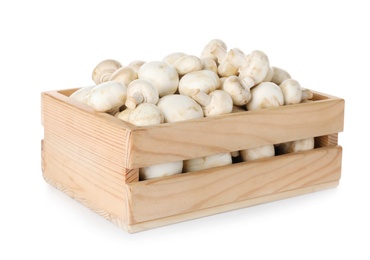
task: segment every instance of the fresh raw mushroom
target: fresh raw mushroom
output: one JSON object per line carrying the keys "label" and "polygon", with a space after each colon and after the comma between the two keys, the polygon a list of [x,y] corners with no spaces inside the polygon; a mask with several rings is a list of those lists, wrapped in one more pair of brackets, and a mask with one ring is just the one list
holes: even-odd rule
{"label": "fresh raw mushroom", "polygon": [[186,74],[191,72],[196,71],[202,70],[203,66],[201,59],[193,55],[185,55],[178,58],[174,61],[173,65],[176,69],[180,77]]}
{"label": "fresh raw mushroom", "polygon": [[145,126],[156,125],[160,124],[164,122],[164,117],[161,111],[156,105],[148,103],[143,103],[138,105],[135,109],[130,109],[128,108],[124,110],[117,115],[116,116],[120,119],[127,122],[137,126]]}
{"label": "fresh raw mushroom", "polygon": [[81,88],[76,91],[70,95],[70,99],[71,98],[81,103],[87,104],[88,96],[92,90],[94,87],[95,89],[95,85],[91,86],[89,86]]}
{"label": "fresh raw mushroom", "polygon": [[119,82],[127,86],[134,80],[138,78],[137,72],[136,71],[133,67],[127,66],[117,69],[117,70],[110,76],[109,81],[114,81]]}
{"label": "fresh raw mushroom", "polygon": [[225,43],[222,40],[218,39],[214,39],[207,43],[207,44],[203,49],[201,54],[200,56],[201,60],[203,58],[210,58],[212,59],[218,64],[219,61],[223,59],[227,51],[227,47]]}
{"label": "fresh raw mushroom", "polygon": [[175,174],[179,174],[182,172],[183,166],[183,161],[175,161],[177,162],[172,162],[159,164],[141,168],[139,170],[139,180],[147,180],[166,176],[170,176]]}
{"label": "fresh raw mushroom", "polygon": [[169,54],[163,58],[163,61],[166,62],[171,65],[174,65],[175,61],[179,58],[188,55],[182,52],[175,52],[173,53]]}
{"label": "fresh raw mushroom", "polygon": [[95,111],[101,112],[114,113],[118,111],[121,106],[125,103],[127,96],[127,87],[119,82],[111,81],[101,83],[94,88],[92,90],[88,96],[87,101],[87,105],[93,107]]}
{"label": "fresh raw mushroom", "polygon": [[146,63],[139,68],[138,77],[140,79],[145,79],[151,82],[157,89],[160,97],[167,95],[174,94],[177,90],[179,83],[179,76],[175,67],[166,62],[162,61],[152,61]]}
{"label": "fresh raw mushroom", "polygon": [[271,82],[273,77],[273,68],[270,66],[266,75],[264,79],[263,78],[263,82]]}
{"label": "fresh raw mushroom", "polygon": [[190,96],[192,90],[199,89],[207,94],[219,88],[221,83],[219,78],[217,74],[212,71],[208,70],[201,70],[197,71],[191,72],[182,77],[179,83],[179,92],[180,94]]}
{"label": "fresh raw mushroom", "polygon": [[228,93],[222,90],[217,90],[213,91],[208,94],[198,89],[196,89],[191,92],[190,96],[196,101],[203,107],[204,115],[206,117],[219,115],[224,114],[231,113],[231,112],[233,108],[233,103],[232,99]]}
{"label": "fresh raw mushroom", "polygon": [[246,106],[247,110],[251,111],[254,110],[258,110],[271,107],[275,107],[282,106],[284,103],[284,97],[282,92],[279,86],[278,87],[275,83],[269,82],[262,82],[256,86],[251,89],[251,93],[252,97],[250,101],[248,102]]}
{"label": "fresh raw mushroom", "polygon": [[241,157],[243,161],[251,161],[264,158],[271,157],[275,156],[275,152],[274,145],[266,145],[264,146],[253,148],[242,150],[240,152]]}
{"label": "fresh raw mushroom", "polygon": [[127,98],[125,104],[126,108],[134,109],[138,104],[142,103],[146,103],[157,104],[157,103],[159,99],[159,94],[157,89],[150,81],[142,79],[136,79],[129,84],[127,88]]}
{"label": "fresh raw mushroom", "polygon": [[135,60],[131,62],[127,65],[130,67],[134,69],[137,74],[139,70],[142,65],[146,63],[145,61],[141,60]]}
{"label": "fresh raw mushroom", "polygon": [[286,71],[278,67],[273,66],[271,67],[273,71],[273,75],[270,81],[278,85],[280,85],[284,80],[289,79],[291,78],[290,74]]}
{"label": "fresh raw mushroom", "polygon": [[201,59],[203,66],[202,70],[208,70],[212,71],[217,74],[218,71],[217,64],[213,59],[205,57]]}
{"label": "fresh raw mushroom", "polygon": [[275,146],[277,149],[277,154],[284,154],[296,152],[305,151],[309,150],[314,149],[314,139],[312,136],[311,138],[307,138],[293,141],[279,144],[275,145]]}
{"label": "fresh raw mushroom", "polygon": [[230,76],[226,78],[222,85],[222,89],[228,93],[231,97],[234,105],[238,106],[242,106],[247,104],[251,99],[251,93],[249,87],[245,85],[244,81],[242,81],[239,77],[234,75],[235,76]]}
{"label": "fresh raw mushroom", "polygon": [[239,77],[243,80],[248,87],[251,88],[256,85],[262,82],[265,78],[267,74],[270,67],[268,58],[266,54],[261,51],[256,50],[252,52],[247,56],[247,63],[243,66],[240,69]]}
{"label": "fresh raw mushroom", "polygon": [[117,61],[112,59],[108,59],[100,62],[94,69],[92,74],[92,78],[96,85],[108,81],[111,75],[112,74],[118,69],[122,67],[122,65]]}
{"label": "fresh raw mushroom", "polygon": [[232,157],[230,153],[222,153],[218,154],[187,160],[184,161],[183,166],[183,171],[186,172],[190,172],[203,170],[216,167],[233,164],[232,163]]}
{"label": "fresh raw mushroom", "polygon": [[278,86],[281,88],[284,98],[284,105],[297,104],[303,102],[301,101],[312,99],[313,95],[313,94],[310,90],[302,88],[299,83],[299,82],[293,79],[286,79]]}
{"label": "fresh raw mushroom", "polygon": [[175,94],[173,95],[168,95],[163,97],[159,99],[157,105],[161,110],[164,116],[164,123],[172,122],[176,122],[191,119],[200,118],[204,117],[203,111],[200,105],[196,101],[189,97],[184,95]]}

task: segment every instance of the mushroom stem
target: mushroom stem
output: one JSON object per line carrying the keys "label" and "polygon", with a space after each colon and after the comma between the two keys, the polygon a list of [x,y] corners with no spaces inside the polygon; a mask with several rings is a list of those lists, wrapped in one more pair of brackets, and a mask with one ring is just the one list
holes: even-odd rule
{"label": "mushroom stem", "polygon": [[143,103],[144,101],[144,97],[142,93],[138,91],[136,92],[134,92],[131,96],[126,99],[125,106],[130,109],[135,109],[137,105]]}
{"label": "mushroom stem", "polygon": [[204,107],[208,106],[211,102],[212,98],[204,92],[199,89],[195,89],[191,91],[190,96],[202,106]]}
{"label": "mushroom stem", "polygon": [[219,63],[224,59],[227,53],[227,50],[218,44],[215,44],[211,52],[214,56],[216,56]]}
{"label": "mushroom stem", "polygon": [[235,67],[239,69],[247,65],[247,59],[245,54],[240,50],[236,48],[232,48],[234,49],[230,49],[226,56],[226,60],[230,63]]}
{"label": "mushroom stem", "polygon": [[302,92],[301,100],[303,101],[305,100],[309,100],[313,98],[313,93],[308,89],[303,89]]}

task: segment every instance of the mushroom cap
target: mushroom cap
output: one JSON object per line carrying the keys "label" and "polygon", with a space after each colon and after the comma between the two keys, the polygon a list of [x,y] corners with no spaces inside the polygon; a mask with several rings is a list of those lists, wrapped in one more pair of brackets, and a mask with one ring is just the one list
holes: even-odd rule
{"label": "mushroom cap", "polygon": [[140,60],[135,60],[131,62],[128,65],[128,66],[133,68],[136,72],[137,74],[138,72],[138,71],[142,65],[146,63],[146,61]]}
{"label": "mushroom cap", "polygon": [[212,71],[217,74],[218,71],[217,64],[213,59],[206,57],[204,58],[201,59],[201,60],[203,64],[203,68],[201,69],[205,70],[209,70]]}
{"label": "mushroom cap", "polygon": [[119,82],[127,86],[134,80],[138,78],[137,72],[136,71],[133,67],[127,66],[117,69],[110,77],[109,80]]}
{"label": "mushroom cap", "polygon": [[[247,56],[247,64],[240,69],[239,77],[247,82],[249,81],[247,80],[251,80],[255,83],[253,84],[256,85],[262,82],[266,76],[270,67],[269,62],[269,60],[267,56],[264,52],[257,50],[256,50],[252,52]],[[253,87],[254,86],[249,86],[249,87]]]}
{"label": "mushroom cap", "polygon": [[251,93],[252,97],[250,101],[248,102],[246,106],[247,110],[251,111],[254,110],[258,110],[266,108],[282,106],[284,103],[284,99],[283,94],[279,86],[278,87],[275,83],[269,82],[262,82],[256,86],[251,89]]}
{"label": "mushroom cap", "polygon": [[174,162],[164,163],[150,166],[141,168],[139,170],[139,179],[142,180],[147,180],[166,176],[170,176],[175,174],[179,174],[182,172],[183,166],[183,161],[176,161]]}
{"label": "mushroom cap", "polygon": [[228,93],[231,97],[234,105],[238,106],[242,106],[247,104],[250,101],[251,97],[250,89],[248,88],[240,78],[234,75],[235,76],[230,76],[226,78],[223,84],[222,89]]}
{"label": "mushroom cap", "polygon": [[273,68],[270,66],[266,75],[264,79],[263,78],[263,82],[271,82],[273,75]]}
{"label": "mushroom cap", "polygon": [[203,111],[201,106],[195,101],[191,98],[184,95],[175,94],[169,95],[163,97],[159,99],[157,105],[161,110],[164,116],[164,123],[172,122],[176,122],[191,119],[204,117]]}
{"label": "mushroom cap", "polygon": [[182,52],[173,52],[175,53],[168,54],[168,55],[164,57],[162,61],[166,62],[171,65],[174,65],[175,61],[179,58],[188,55]]}
{"label": "mushroom cap", "polygon": [[87,104],[92,107],[93,107],[95,111],[102,112],[107,112],[112,110],[117,109],[125,103],[127,95],[127,87],[120,83],[113,81],[109,81],[98,84],[95,88],[94,87],[88,96],[87,100]]}
{"label": "mushroom cap", "polygon": [[212,71],[208,70],[200,70],[198,71],[191,72],[189,73],[184,75],[181,79],[179,83],[179,92],[180,94],[189,96],[190,95],[192,90],[199,89],[207,94],[219,88],[221,83],[219,78],[217,74]]}
{"label": "mushroom cap", "polygon": [[297,81],[293,79],[287,79],[283,81],[279,86],[281,88],[284,98],[284,105],[297,104],[301,102],[302,94],[302,89],[298,81]]}
{"label": "mushroom cap", "polygon": [[139,79],[145,79],[151,82],[157,89],[160,97],[161,97],[175,93],[178,87],[179,81],[179,76],[177,72],[176,68],[166,62],[162,61],[152,61],[146,63],[139,69],[138,76]]}
{"label": "mushroom cap", "polygon": [[243,161],[250,161],[269,157],[273,157],[275,154],[275,152],[274,145],[267,145],[259,147],[243,150],[240,151],[240,154]]}
{"label": "mushroom cap", "polygon": [[203,106],[204,114],[206,117],[219,115],[224,114],[231,113],[231,112],[233,108],[233,102],[231,96],[226,92],[222,90],[214,90],[216,91],[212,91],[209,95],[211,97],[211,101],[209,105],[204,107]]}
{"label": "mushroom cap", "polygon": [[218,153],[220,154],[216,154],[208,156],[186,160],[184,161],[183,166],[184,172],[190,172],[203,170],[216,167],[233,164],[232,163],[232,157],[230,153]]}
{"label": "mushroom cap", "polygon": [[176,59],[173,64],[177,71],[180,76],[184,75],[193,71],[197,71],[202,70],[203,66],[201,59],[193,55],[185,55]]}
{"label": "mushroom cap", "polygon": [[122,66],[118,61],[111,59],[107,59],[102,61],[94,68],[92,75],[92,78],[96,85],[100,84],[100,83],[108,81],[112,73],[113,73],[118,69],[122,67]]}
{"label": "mushroom cap", "polygon": [[209,41],[203,49],[201,54],[200,57],[201,58],[209,58],[213,59],[217,64],[222,58],[221,56],[216,54],[215,51],[218,48],[222,50],[226,53],[227,48],[226,43],[219,39],[214,39],[210,41]]}
{"label": "mushroom cap", "polygon": [[228,77],[234,75],[238,75],[239,73],[238,68],[234,66],[230,63],[226,61],[224,61],[219,64],[217,72],[220,77]]}
{"label": "mushroom cap", "polygon": [[307,138],[293,141],[284,143],[277,144],[276,147],[279,154],[283,154],[297,152],[309,150],[314,149],[314,137],[310,137],[312,138]]}
{"label": "mushroom cap", "polygon": [[[133,108],[131,109],[135,108],[136,104],[141,103],[146,103],[157,104],[157,103],[159,99],[159,94],[157,89],[150,81],[142,79],[136,79],[129,84],[127,88],[127,94],[126,107]],[[138,93],[143,100],[141,102],[137,102],[137,100],[131,100],[136,98],[135,97],[136,93],[137,95]],[[135,103],[132,107],[127,103]]]}
{"label": "mushroom cap", "polygon": [[81,103],[87,104],[88,96],[92,90],[94,87],[95,89],[95,85],[91,86],[89,86],[81,88],[76,91],[70,95],[70,99],[71,98]]}
{"label": "mushroom cap", "polygon": [[271,77],[271,82],[275,83],[275,84],[279,85],[285,80],[291,78],[290,74],[286,71],[285,70],[278,67],[272,66],[273,74],[272,79]]}
{"label": "mushroom cap", "polygon": [[135,109],[130,109],[129,108],[127,112],[125,112],[127,109],[121,112],[117,117],[125,121],[137,126],[145,126],[156,125],[160,124],[164,122],[164,117],[161,111],[156,105],[148,103],[143,103],[138,105]]}

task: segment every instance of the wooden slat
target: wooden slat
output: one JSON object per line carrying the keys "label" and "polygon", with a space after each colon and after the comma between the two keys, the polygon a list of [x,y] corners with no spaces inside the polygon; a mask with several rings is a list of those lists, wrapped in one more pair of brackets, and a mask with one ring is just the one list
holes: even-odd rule
{"label": "wooden slat", "polygon": [[343,128],[344,114],[344,100],[338,98],[321,100],[314,102],[255,111],[249,111],[210,118],[205,118],[161,125],[134,129],[131,136],[129,148],[128,168],[138,168],[160,163],[206,156],[224,152],[236,151],[260,146],[268,144],[276,144],[310,137],[321,136],[341,132]]}
{"label": "wooden slat", "polygon": [[340,146],[314,149],[310,151],[289,154],[239,164],[180,175],[128,184],[131,194],[129,205],[132,218],[129,224],[133,224],[170,216],[187,213],[236,202],[260,197],[329,182],[338,181],[340,178],[342,150]]}
{"label": "wooden slat", "polygon": [[334,146],[338,144],[338,133],[334,133],[336,134],[331,134],[323,136],[316,137],[315,140],[315,147],[317,148],[319,147]]}

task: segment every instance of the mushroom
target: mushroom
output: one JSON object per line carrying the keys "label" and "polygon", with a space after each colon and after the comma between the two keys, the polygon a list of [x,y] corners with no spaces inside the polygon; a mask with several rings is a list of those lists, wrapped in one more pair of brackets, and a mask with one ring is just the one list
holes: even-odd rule
{"label": "mushroom", "polygon": [[201,59],[203,66],[202,70],[209,70],[214,72],[215,73],[219,72],[218,71],[217,64],[213,59],[205,57]]}
{"label": "mushroom", "polygon": [[142,103],[146,103],[157,104],[159,97],[158,91],[157,89],[150,81],[142,79],[136,79],[129,84],[127,88],[127,98],[125,104],[126,108],[134,109],[138,104]]}
{"label": "mushroom", "polygon": [[228,93],[231,97],[234,105],[239,106],[245,105],[250,101],[251,97],[250,89],[245,84],[240,78],[234,75],[226,78],[222,86],[222,89]]}
{"label": "mushroom", "polygon": [[200,70],[198,71],[190,72],[182,77],[179,83],[179,92],[180,94],[190,96],[191,91],[195,89],[199,89],[207,94],[219,88],[221,83],[219,78],[217,74],[212,71],[208,70]]}
{"label": "mushroom", "polygon": [[141,168],[139,170],[139,180],[147,180],[165,176],[168,176],[181,173],[183,168],[183,161],[175,161],[177,162],[172,162],[159,164]]}
{"label": "mushroom", "polygon": [[128,65],[128,66],[133,68],[134,69],[137,74],[139,70],[142,65],[146,63],[145,61],[141,60],[135,60],[131,62]]}
{"label": "mushroom", "polygon": [[284,143],[276,144],[275,146],[277,150],[277,154],[283,154],[296,152],[305,151],[309,150],[314,149],[314,137],[310,137],[312,138],[307,138]]}
{"label": "mushroom", "polygon": [[100,62],[94,69],[92,74],[92,78],[96,85],[100,84],[100,83],[108,81],[111,75],[112,74],[118,69],[122,67],[122,65],[117,61],[112,59],[108,59]]}
{"label": "mushroom", "polygon": [[236,68],[240,72],[243,67],[247,65],[248,61],[247,55],[245,55],[243,51],[237,48],[233,48],[229,50],[225,57],[225,61],[229,63]]}
{"label": "mushroom", "polygon": [[218,39],[214,39],[207,43],[207,44],[204,48],[201,54],[200,58],[210,58],[214,60],[217,63],[223,59],[227,52],[227,47],[225,43],[222,40]]}
{"label": "mushroom", "polygon": [[263,78],[263,82],[271,82],[273,75],[273,68],[270,66],[266,75],[264,79]]}
{"label": "mushroom", "polygon": [[284,98],[284,105],[296,104],[300,103],[305,100],[312,99],[313,95],[313,94],[310,90],[302,88],[299,83],[299,82],[293,79],[286,79],[278,86],[281,88]]}
{"label": "mushroom", "polygon": [[235,113],[244,112],[247,111],[241,107],[237,106],[234,105],[232,110],[231,113]]}
{"label": "mushroom", "polygon": [[167,95],[174,94],[178,87],[179,81],[179,77],[176,68],[166,62],[162,61],[153,61],[145,63],[139,70],[138,73],[138,79],[145,79],[150,81],[157,89],[160,97]]}
{"label": "mushroom", "polygon": [[254,110],[258,110],[271,107],[275,107],[282,106],[284,103],[284,99],[283,94],[279,86],[278,87],[275,83],[269,82],[262,82],[256,86],[251,89],[251,93],[252,97],[250,101],[248,102],[246,106],[247,110],[251,111]]}
{"label": "mushroom", "polygon": [[173,65],[176,69],[180,77],[186,74],[191,72],[196,71],[202,70],[203,66],[201,59],[193,55],[185,55],[178,58],[174,61]]}
{"label": "mushroom", "polygon": [[273,74],[271,81],[272,82],[278,85],[280,85],[284,80],[289,79],[291,78],[290,74],[286,71],[278,67],[276,67],[272,66]]}
{"label": "mushroom", "polygon": [[92,90],[94,87],[95,89],[95,85],[91,86],[89,86],[81,88],[76,91],[70,95],[70,99],[71,98],[81,103],[87,104],[88,96]]}
{"label": "mushroom", "polygon": [[175,94],[169,95],[163,97],[159,99],[157,105],[161,110],[164,116],[164,123],[172,122],[176,122],[191,119],[204,117],[203,111],[200,105],[196,101],[189,97],[184,95]]}
{"label": "mushroom", "polygon": [[247,56],[247,63],[243,66],[240,69],[239,77],[243,80],[248,87],[251,88],[256,85],[262,82],[265,78],[268,72],[269,68],[270,67],[268,58],[266,54],[261,51],[256,50],[252,52]]}
{"label": "mushroom", "polygon": [[127,86],[134,80],[138,78],[137,71],[136,73],[135,69],[129,66],[125,66],[118,69],[110,76],[109,81],[114,81],[119,82]]}
{"label": "mushroom", "polygon": [[156,105],[148,103],[143,103],[138,105],[135,109],[129,109],[129,108],[124,110],[117,115],[118,118],[122,120],[137,126],[145,126],[156,125],[160,124],[164,122],[164,117],[161,111]]}
{"label": "mushroom", "polygon": [[233,108],[233,103],[232,99],[228,93],[222,90],[218,90],[212,91],[208,96],[205,92],[198,90],[200,89],[196,89],[191,92],[190,96],[195,100],[203,107],[204,115],[206,117],[219,115],[224,114],[231,113],[231,112]]}
{"label": "mushroom", "polygon": [[264,146],[253,148],[242,150],[240,152],[241,157],[243,161],[250,161],[264,158],[271,157],[275,156],[275,152],[274,145],[266,145]]}
{"label": "mushroom", "polygon": [[166,62],[171,65],[174,65],[175,61],[179,58],[188,55],[182,52],[175,52],[173,53],[172,53],[168,55],[163,58],[163,61]]}
{"label": "mushroom", "polygon": [[186,172],[190,172],[203,170],[216,167],[233,164],[232,163],[232,157],[230,153],[221,153],[217,154],[203,157],[186,160],[183,163],[183,171]]}
{"label": "mushroom", "polygon": [[127,95],[127,87],[119,82],[111,81],[100,83],[100,84],[93,88],[87,98],[87,105],[93,107],[95,111],[102,112],[114,113],[118,111],[121,106],[125,103]]}

